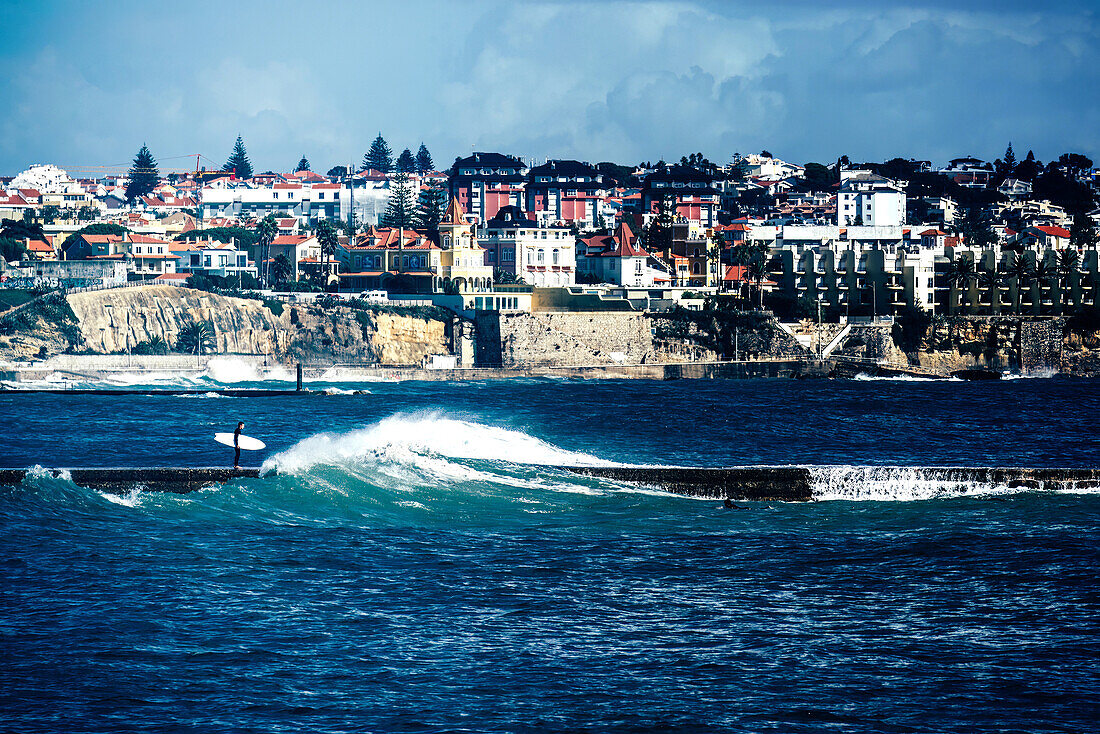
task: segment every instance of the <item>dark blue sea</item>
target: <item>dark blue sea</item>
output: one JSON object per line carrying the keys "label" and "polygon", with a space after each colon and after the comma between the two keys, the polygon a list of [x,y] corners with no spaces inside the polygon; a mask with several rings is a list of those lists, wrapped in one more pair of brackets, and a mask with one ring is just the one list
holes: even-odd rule
{"label": "dark blue sea", "polygon": [[[1097,732],[1100,710],[1100,494],[1014,490],[994,485],[930,484],[914,472],[873,466],[1100,466],[1100,383],[1081,380],[1023,379],[981,383],[902,381],[520,381],[441,383],[312,383],[329,394],[266,398],[0,394],[2,465],[13,467],[228,465],[233,453],[211,439],[240,421],[270,448],[247,458],[269,475],[187,495],[100,493],[41,472],[15,488],[0,488],[0,729],[6,732]],[[606,462],[669,465],[810,464],[816,466],[814,503],[739,503],[742,510],[536,466]]]}

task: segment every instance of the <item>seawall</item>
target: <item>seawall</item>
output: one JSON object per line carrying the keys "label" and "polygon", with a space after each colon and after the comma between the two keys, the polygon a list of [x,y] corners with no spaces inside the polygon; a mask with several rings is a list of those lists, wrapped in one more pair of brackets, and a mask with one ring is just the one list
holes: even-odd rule
{"label": "seawall", "polygon": [[[600,466],[594,467],[566,466],[537,466],[548,472],[561,472],[656,488],[680,495],[717,499],[804,502],[813,500],[820,475],[836,467],[789,466],[695,467]],[[857,482],[890,475],[909,481],[1000,486],[1010,489],[1092,491],[1100,490],[1100,469],[945,467],[841,467],[841,471],[855,476]],[[244,478],[260,478],[259,469],[254,468],[184,467],[76,468],[50,470],[48,474],[69,479],[79,485],[114,493],[123,493],[135,488],[158,492],[184,493]],[[40,474],[46,470],[0,469],[0,485],[18,486],[31,474]]]}

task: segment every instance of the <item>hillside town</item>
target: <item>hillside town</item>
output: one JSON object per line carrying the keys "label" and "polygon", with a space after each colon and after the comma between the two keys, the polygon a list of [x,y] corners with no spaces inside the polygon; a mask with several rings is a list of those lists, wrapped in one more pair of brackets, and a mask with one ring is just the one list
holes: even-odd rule
{"label": "hillside town", "polygon": [[102,288],[149,282],[209,289],[351,294],[476,310],[700,308],[707,298],[725,298],[745,309],[769,309],[782,318],[828,320],[887,317],[912,307],[936,314],[1060,314],[1096,304],[1100,280],[1097,245],[1100,172],[1087,157],[1069,152],[1044,165],[1030,153],[1018,160],[1011,144],[993,163],[967,156],[939,163],[898,158],[880,163],[855,163],[845,156],[828,164],[787,162],[768,152],[734,155],[720,165],[695,152],[678,160],[625,165],[554,159],[533,162],[504,152],[472,152],[440,171],[425,145],[394,155],[380,133],[359,165],[340,165],[316,173],[304,155],[293,172],[254,171],[241,138],[221,167],[196,155],[194,168],[162,172],[144,145],[129,169],[84,176],[46,163],[0,179],[0,287],[30,289]]}

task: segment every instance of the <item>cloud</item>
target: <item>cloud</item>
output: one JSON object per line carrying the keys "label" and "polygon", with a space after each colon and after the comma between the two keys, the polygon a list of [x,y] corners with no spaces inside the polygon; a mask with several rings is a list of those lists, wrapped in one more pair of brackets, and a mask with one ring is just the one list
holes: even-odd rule
{"label": "cloud", "polygon": [[1100,159],[1100,34],[1094,11],[1084,2],[1042,8],[1022,2],[958,4],[937,0],[888,5],[862,0],[825,4],[799,0],[762,6],[727,2],[568,2],[409,3],[398,7],[330,4],[317,14],[286,13],[294,6],[218,5],[198,0],[186,17],[157,12],[156,25],[193,38],[185,55],[141,34],[142,21],[131,8],[43,10],[29,4],[5,11],[6,27],[30,29],[0,44],[0,57],[11,72],[0,79],[0,170],[14,173],[32,162],[107,164],[128,161],[144,140],[160,158],[199,150],[220,164],[241,133],[257,170],[288,168],[304,153],[320,168],[359,159],[380,129],[396,151],[425,141],[441,165],[475,147],[539,158],[550,156],[633,162],[701,151],[714,160],[765,148],[793,160],[878,159],[897,154],[942,161],[960,154],[995,157],[1011,139],[1021,152],[1031,147],[1045,160],[1071,149]]}

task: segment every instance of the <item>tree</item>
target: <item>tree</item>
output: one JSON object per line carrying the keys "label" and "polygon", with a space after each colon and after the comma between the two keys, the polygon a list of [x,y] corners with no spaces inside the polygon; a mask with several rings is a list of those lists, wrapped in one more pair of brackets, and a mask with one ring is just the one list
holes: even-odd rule
{"label": "tree", "polygon": [[987,248],[996,243],[996,237],[991,228],[989,219],[983,206],[976,204],[966,209],[964,216],[958,226],[959,231],[963,235],[968,246],[976,248]]}
{"label": "tree", "polygon": [[270,274],[275,283],[286,284],[294,276],[294,266],[289,257],[285,254],[280,254],[272,260]]}
{"label": "tree", "polygon": [[1079,178],[1092,169],[1093,161],[1084,155],[1077,153],[1064,153],[1059,158],[1057,162],[1057,167],[1075,178]]}
{"label": "tree", "polygon": [[235,143],[233,151],[223,168],[224,172],[233,172],[237,178],[244,179],[248,179],[252,177],[253,173],[253,169],[248,157],[242,138],[238,136]]}
{"label": "tree", "polygon": [[759,302],[759,308],[763,311],[763,294],[762,283],[767,275],[767,269],[764,257],[757,254],[750,258],[745,267],[745,276],[753,283],[758,294]]}
{"label": "tree", "polygon": [[331,168],[327,171],[326,175],[331,178],[342,178],[348,176],[348,167],[340,165]]}
{"label": "tree", "polygon": [[47,225],[51,225],[61,216],[61,210],[59,206],[51,204],[40,208],[38,215],[42,222]]}
{"label": "tree", "polygon": [[1014,172],[1014,177],[1018,179],[1031,182],[1039,175],[1043,168],[1042,163],[1036,160],[1033,151],[1029,150],[1024,161],[1016,165]]}
{"label": "tree", "polygon": [[322,284],[327,288],[328,280],[328,264],[336,254],[338,243],[338,235],[336,229],[328,219],[322,219],[318,221],[315,233],[319,243],[321,255],[321,272]]}
{"label": "tree", "polygon": [[5,218],[0,223],[0,237],[18,240],[28,239],[37,240],[44,240],[45,236],[41,225],[31,222],[15,220]]}
{"label": "tree", "polygon": [[1079,211],[1074,214],[1071,230],[1070,243],[1072,247],[1083,250],[1092,248],[1095,249],[1097,245],[1097,235],[1095,226],[1092,219],[1085,212]]}
{"label": "tree", "polygon": [[403,173],[411,173],[415,172],[417,167],[416,160],[409,148],[405,148],[398,157],[396,164],[396,171]]}
{"label": "tree", "polygon": [[128,174],[128,181],[124,195],[129,203],[138,198],[149,194],[156,188],[160,177],[156,162],[147,146],[143,144],[136,155]]}
{"label": "tree", "polygon": [[268,267],[269,249],[278,232],[278,224],[273,214],[268,214],[257,224],[256,231],[258,236],[260,253],[259,254],[260,264],[259,271],[261,280],[266,286],[269,282]]}
{"label": "tree", "polygon": [[306,171],[310,171],[311,169],[310,163],[307,158],[303,155],[297,165],[295,172]]}
{"label": "tree", "polygon": [[177,350],[182,352],[199,355],[215,349],[214,325],[208,321],[195,321],[182,325],[179,331],[176,346]]}
{"label": "tree", "polygon": [[446,205],[446,190],[442,182],[434,181],[426,187],[421,189],[417,205],[417,223],[419,227],[425,229],[433,236],[438,233],[438,227],[443,217]]}
{"label": "tree", "polygon": [[22,261],[27,251],[24,240],[18,240],[8,237],[0,237],[0,256],[6,262]]}
{"label": "tree", "polygon": [[821,164],[812,162],[805,165],[803,180],[803,184],[808,191],[825,191],[831,189],[835,184],[831,171],[825,166]]}
{"label": "tree", "polygon": [[989,294],[992,315],[999,315],[1001,308],[1001,288],[1004,284],[1006,280],[1005,273],[994,266],[992,269],[980,271],[977,276],[978,282],[981,287],[986,289]]}
{"label": "tree", "polygon": [[1018,253],[1014,257],[1007,272],[1007,277],[1013,281],[1015,292],[1013,300],[1014,311],[1019,314],[1022,304],[1022,294],[1024,285],[1033,281],[1034,278],[1031,266],[1027,259],[1022,253]]}
{"label": "tree", "polygon": [[1009,142],[1005,152],[1003,162],[1004,170],[1006,175],[1011,175],[1015,170],[1017,162],[1011,142]]}
{"label": "tree", "polygon": [[1042,284],[1046,284],[1049,288],[1058,280],[1058,274],[1055,268],[1053,267],[1044,259],[1037,262],[1032,272],[1034,280],[1040,284],[1039,295],[1039,302],[1042,303]]}
{"label": "tree", "polygon": [[432,157],[423,142],[422,142],[416,155],[416,172],[422,175],[434,170],[434,163]]}
{"label": "tree", "polygon": [[392,181],[387,209],[383,217],[383,222],[387,227],[410,228],[414,222],[415,207],[411,188],[409,184],[407,173],[398,173]]}
{"label": "tree", "polygon": [[959,298],[957,302],[951,297],[948,305],[951,310],[962,305],[963,296],[962,292],[968,289],[971,282],[976,276],[974,262],[961,254],[949,262],[944,274],[945,279],[952,288],[960,291]]}
{"label": "tree", "polygon": [[368,152],[364,157],[362,167],[365,170],[376,170],[382,173],[390,173],[393,169],[392,152],[380,132],[372,143]]}
{"label": "tree", "polygon": [[98,218],[100,212],[97,207],[89,205],[84,205],[78,209],[75,216],[76,220],[80,222],[89,221],[93,221]]}
{"label": "tree", "polygon": [[1057,275],[1061,286],[1062,303],[1064,304],[1068,301],[1074,281],[1078,275],[1079,253],[1073,249],[1066,249],[1059,252],[1056,268]]}

